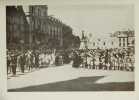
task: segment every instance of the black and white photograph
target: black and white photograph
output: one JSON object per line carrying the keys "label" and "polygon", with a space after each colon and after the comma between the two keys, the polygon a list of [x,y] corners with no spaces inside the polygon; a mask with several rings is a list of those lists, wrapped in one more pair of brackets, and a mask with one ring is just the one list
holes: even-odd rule
{"label": "black and white photograph", "polygon": [[6,53],[7,71],[7,92],[55,92],[84,91],[82,92],[89,91],[135,91],[135,77],[134,73],[135,69],[135,37],[134,14],[134,5],[130,4],[124,4],[112,5],[108,4],[84,5],[45,5],[9,5],[5,6],[6,12]]}

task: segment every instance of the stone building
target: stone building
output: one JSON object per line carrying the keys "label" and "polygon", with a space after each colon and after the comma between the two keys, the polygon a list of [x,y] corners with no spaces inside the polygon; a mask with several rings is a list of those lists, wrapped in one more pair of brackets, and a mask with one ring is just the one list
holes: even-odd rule
{"label": "stone building", "polygon": [[129,30],[127,31],[118,31],[114,33],[115,37],[117,37],[119,45],[119,48],[134,48],[135,44],[135,38],[134,31]]}
{"label": "stone building", "polygon": [[55,18],[51,16],[48,16],[47,20],[48,22],[47,27],[48,31],[47,29],[48,33],[48,44],[50,48],[58,48],[63,47],[63,37],[64,39],[63,35],[64,31],[63,33],[63,27],[65,27],[65,26],[62,22]]}
{"label": "stone building", "polygon": [[29,30],[28,26],[29,27],[28,23],[26,19],[26,16],[23,10],[22,6],[7,6],[6,9],[6,31],[7,35],[6,33],[7,47],[8,49],[15,48],[22,48],[20,47],[29,43],[28,34]]}
{"label": "stone building", "polygon": [[48,12],[48,8],[47,5],[32,5],[26,8],[28,8],[28,11],[25,12],[24,7],[20,6],[7,6],[6,10],[6,14],[7,34],[7,47],[15,47],[13,46],[14,44],[17,48],[19,46],[23,48],[25,47],[30,48],[36,48],[43,47],[53,49],[66,49],[72,47],[73,44],[77,44],[75,42],[78,40],[77,37],[72,34],[72,28],[56,18],[52,16],[49,16],[47,10]]}
{"label": "stone building", "polygon": [[118,48],[118,43],[117,45],[118,39],[115,37],[110,37],[110,35],[108,34],[104,35],[103,37],[103,35],[98,37],[93,37],[93,34],[91,37],[89,34],[88,39],[89,39],[88,44],[88,48],[91,49],[99,49],[97,48],[102,49],[107,49],[114,48]]}
{"label": "stone building", "polygon": [[42,43],[44,40],[45,42],[45,38],[47,35],[47,6],[43,5],[39,6],[40,5],[32,5],[34,6],[29,6],[29,13],[28,18],[29,16],[28,20],[29,18],[30,28],[29,26],[30,30],[29,28],[30,32],[30,42],[31,46],[35,46],[34,45]]}
{"label": "stone building", "polygon": [[[47,5],[32,5],[34,6],[29,6],[29,12],[30,28],[31,36],[30,40],[30,44],[35,45],[44,46],[48,48],[63,48],[64,44],[64,42],[66,42],[65,38],[66,39],[68,39],[67,36],[71,36],[72,34],[72,28],[69,26],[63,23],[56,18],[52,16],[49,16],[47,12],[48,8]],[[70,37],[69,39],[71,39]],[[70,43],[69,44],[70,46]]]}
{"label": "stone building", "polygon": [[106,36],[102,36],[102,38],[97,38],[92,36],[88,36],[89,40],[88,43],[88,47],[91,49],[98,49],[96,48],[104,49],[117,48],[121,49],[125,48],[126,49],[130,49],[134,50],[135,44],[135,40],[134,31],[129,30],[127,31],[117,31],[113,33],[109,34]]}

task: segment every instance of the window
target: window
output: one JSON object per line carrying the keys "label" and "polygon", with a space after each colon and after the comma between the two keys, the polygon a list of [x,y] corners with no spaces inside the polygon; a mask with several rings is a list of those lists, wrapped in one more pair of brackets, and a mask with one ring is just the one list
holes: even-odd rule
{"label": "window", "polygon": [[39,8],[38,11],[38,16],[41,16],[41,13]]}
{"label": "window", "polygon": [[119,45],[121,48],[121,38],[119,38]]}
{"label": "window", "polygon": [[125,38],[123,38],[123,42],[125,42]]}
{"label": "window", "polygon": [[35,28],[37,28],[38,24],[38,20],[36,20],[35,23]]}
{"label": "window", "polygon": [[30,6],[30,11],[33,15],[33,8],[34,7]]}
{"label": "window", "polygon": [[125,47],[125,38],[123,38],[123,47]]}

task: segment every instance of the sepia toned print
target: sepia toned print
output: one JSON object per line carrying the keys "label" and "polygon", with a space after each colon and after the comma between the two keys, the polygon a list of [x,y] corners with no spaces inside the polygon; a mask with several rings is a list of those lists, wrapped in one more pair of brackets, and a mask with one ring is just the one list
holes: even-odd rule
{"label": "sepia toned print", "polygon": [[7,87],[9,92],[20,92],[49,91],[134,91],[134,75],[135,65],[134,67],[135,59],[135,41],[134,22],[134,18],[133,5],[76,5],[61,6],[57,5],[53,6],[45,5],[36,5],[22,6],[20,5],[16,6],[6,6],[6,28],[7,50]]}

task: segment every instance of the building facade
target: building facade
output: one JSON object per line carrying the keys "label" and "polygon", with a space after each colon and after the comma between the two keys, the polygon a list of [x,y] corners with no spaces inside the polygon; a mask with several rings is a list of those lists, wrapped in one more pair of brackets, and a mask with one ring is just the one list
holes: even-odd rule
{"label": "building facade", "polygon": [[63,47],[63,38],[66,38],[62,35],[64,34],[63,30],[63,26],[64,28],[65,26],[62,22],[55,18],[51,16],[48,16],[47,20],[48,22],[47,26],[48,32],[48,43],[50,44],[48,44],[50,48],[58,48]]}
{"label": "building facade", "polygon": [[34,45],[38,44],[42,46],[44,46],[48,48],[62,48],[64,45],[65,40],[66,36],[71,35],[72,35],[72,31],[71,27],[70,27],[67,25],[63,23],[54,17],[53,16],[49,16],[47,12],[48,11],[48,7],[45,5],[32,5],[34,6],[29,6],[29,12],[30,28],[31,36],[30,40],[30,44],[34,44]]}
{"label": "building facade", "polygon": [[47,24],[47,8],[48,10],[47,6],[43,5],[39,6],[38,4],[37,6],[35,5],[31,6],[29,6],[29,16],[28,14],[29,19],[28,17],[30,24],[30,30],[29,28],[30,32],[30,42],[31,46],[35,46],[34,45],[42,43],[44,40],[45,42],[45,38],[47,34],[46,24],[47,26],[46,22]]}
{"label": "building facade", "polygon": [[7,6],[6,9],[6,31],[7,35],[6,36],[7,44],[7,48],[21,48],[22,45],[25,45],[29,43],[29,39],[27,38],[29,38],[28,34],[29,30],[28,26],[29,27],[28,23],[26,19],[26,16],[23,10],[22,6]]}
{"label": "building facade", "polygon": [[103,49],[117,48],[121,49],[125,48],[126,49],[133,49],[134,51],[135,45],[135,40],[134,31],[129,30],[127,31],[117,31],[112,34],[108,36],[105,36],[101,38],[97,38],[90,36],[88,36],[89,40],[88,43],[88,47],[91,49],[98,49],[96,48]]}
{"label": "building facade", "polygon": [[[48,15],[48,9],[47,5],[33,5],[28,7],[28,12],[25,12],[22,6],[7,6],[6,10],[6,14],[7,38],[7,47],[13,47],[14,44],[16,46],[20,45],[23,49],[25,45],[28,48],[39,48],[43,47],[53,49],[67,49],[69,48],[78,40],[77,37],[72,34],[72,28],[69,26],[65,24],[56,18]],[[12,45],[13,46],[9,46],[10,45]]]}
{"label": "building facade", "polygon": [[134,31],[129,30],[127,31],[118,31],[114,33],[115,36],[118,40],[119,44],[119,48],[134,48],[135,44],[135,38]]}
{"label": "building facade", "polygon": [[108,35],[104,36],[106,35],[100,37],[103,37],[101,38],[97,37],[97,38],[92,36],[88,36],[89,39],[88,44],[89,49],[99,49],[97,48],[102,49],[107,49],[114,48],[118,48],[118,39],[114,37],[113,38]]}

